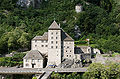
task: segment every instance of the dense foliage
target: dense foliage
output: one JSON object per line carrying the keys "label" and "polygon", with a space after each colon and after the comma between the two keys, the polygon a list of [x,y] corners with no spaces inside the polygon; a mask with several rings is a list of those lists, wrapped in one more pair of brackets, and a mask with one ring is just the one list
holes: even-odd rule
{"label": "dense foliage", "polygon": [[0,66],[7,66],[12,67],[18,65],[19,66],[23,64],[23,60],[22,60],[25,55],[25,53],[18,53],[16,54],[12,57],[1,57],[0,60]]}
{"label": "dense foliage", "polygon": [[[79,39],[77,39],[77,41],[84,40],[87,38],[91,38],[90,39],[91,46],[96,47],[106,52],[110,50],[116,52],[120,52],[120,5],[119,6],[120,1],[118,0],[71,0],[50,0],[44,1],[40,4],[40,8],[31,8],[33,7],[26,8],[22,8],[16,5],[17,0],[0,0],[0,52],[1,54],[8,53],[12,51],[17,50],[21,48],[29,48],[30,50],[30,40],[36,35],[42,35],[48,28],[51,23],[54,19],[59,23],[61,23],[61,27],[74,38],[74,26],[77,25],[78,25],[82,34],[81,38]],[[76,13],[75,10],[75,5],[79,3],[83,5],[83,11],[80,13]],[[77,43],[80,44],[82,43]]]}
{"label": "dense foliage", "polygon": [[53,72],[51,76],[51,79],[82,79],[82,74],[79,74],[75,72],[67,74],[62,74]]}
{"label": "dense foliage", "polygon": [[83,76],[85,79],[120,79],[120,65],[119,64],[111,63],[107,64],[109,65],[105,65],[98,63],[94,64],[96,63],[92,64],[91,64],[88,69],[88,72],[85,72]]}
{"label": "dense foliage", "polygon": [[105,65],[98,63],[94,63],[89,66],[87,72],[83,73],[85,74],[79,73],[75,73],[77,72],[71,73],[67,74],[69,73],[64,74],[58,73],[52,73],[51,78],[52,79],[120,79],[120,65],[115,63],[110,63],[112,62],[108,63],[109,64]]}

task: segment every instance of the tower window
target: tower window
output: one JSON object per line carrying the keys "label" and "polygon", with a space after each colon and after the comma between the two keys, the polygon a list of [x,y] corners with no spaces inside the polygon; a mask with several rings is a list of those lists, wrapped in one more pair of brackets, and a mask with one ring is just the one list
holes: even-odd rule
{"label": "tower window", "polygon": [[50,47],[53,48],[53,46]]}
{"label": "tower window", "polygon": [[56,45],[58,42],[59,41],[56,41]]}
{"label": "tower window", "polygon": [[53,41],[51,41],[51,44],[53,44]]}
{"label": "tower window", "polygon": [[55,47],[58,48],[58,46]]}

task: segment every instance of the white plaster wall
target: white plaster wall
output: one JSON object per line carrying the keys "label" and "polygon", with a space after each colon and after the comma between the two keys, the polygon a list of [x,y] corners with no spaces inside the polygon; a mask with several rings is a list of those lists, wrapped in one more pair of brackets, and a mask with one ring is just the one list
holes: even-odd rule
{"label": "white plaster wall", "polygon": [[[61,30],[48,30],[48,64],[46,65],[53,65],[54,64],[59,65],[61,62]],[[53,43],[50,42],[53,41]],[[53,46],[53,48],[50,47]],[[53,36],[53,40],[52,38]],[[57,49],[56,47],[57,45]],[[53,33],[53,34],[52,35],[52,33]],[[56,33],[57,33],[57,34],[56,35]],[[57,39],[56,38],[57,36]],[[56,42],[57,41],[57,44]]]}
{"label": "white plaster wall", "polygon": [[[48,41],[46,40],[39,40],[35,41],[36,40],[32,41],[31,48],[33,50],[37,50],[41,52],[43,54],[48,54]],[[43,48],[42,46],[43,44]],[[43,41],[43,42],[42,43],[42,41]]]}
{"label": "white plaster wall", "polygon": [[[31,59],[28,59],[26,63],[26,59],[22,60],[24,61],[23,64],[23,68],[32,68],[32,64],[30,63],[34,63],[35,63],[34,68],[43,68],[43,63],[44,61],[43,60],[39,60],[39,63],[38,60],[34,60],[33,62],[32,61]],[[25,65],[28,64],[28,66]]]}
{"label": "white plaster wall", "polygon": [[73,59],[75,58],[74,51],[74,41],[64,41],[64,52],[63,56],[64,58]]}
{"label": "white plaster wall", "polygon": [[94,47],[93,52],[94,54],[98,54],[96,53],[101,54],[99,49],[95,48]]}

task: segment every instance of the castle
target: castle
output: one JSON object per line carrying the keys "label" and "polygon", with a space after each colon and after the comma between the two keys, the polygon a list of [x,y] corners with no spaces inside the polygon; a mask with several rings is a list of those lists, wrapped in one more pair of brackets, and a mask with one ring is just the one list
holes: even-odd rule
{"label": "castle", "polygon": [[58,66],[59,65],[61,64],[63,59],[76,60],[74,59],[81,60],[81,57],[84,58],[83,53],[89,54],[90,57],[91,49],[89,46],[74,47],[74,41],[61,27],[60,29],[60,25],[57,24],[55,20],[50,26],[48,29],[48,32],[46,32],[41,36],[36,36],[32,39],[31,44],[31,51],[29,51],[23,59],[23,67],[26,68],[43,68],[45,64],[45,56],[47,59],[47,66],[54,65]]}

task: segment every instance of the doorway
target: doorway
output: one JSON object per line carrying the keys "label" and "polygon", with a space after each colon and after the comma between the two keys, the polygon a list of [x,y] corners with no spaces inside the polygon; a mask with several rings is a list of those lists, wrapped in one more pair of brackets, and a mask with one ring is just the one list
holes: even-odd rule
{"label": "doorway", "polygon": [[32,68],[34,68],[35,64],[32,64]]}

